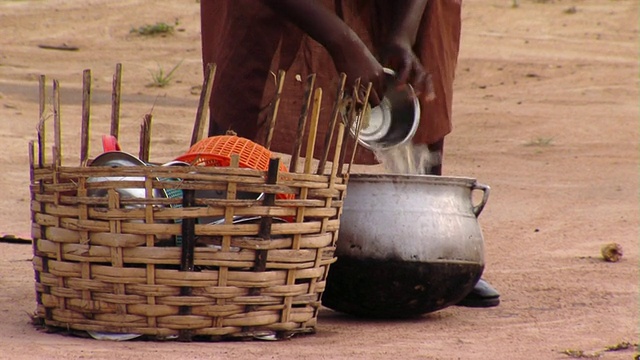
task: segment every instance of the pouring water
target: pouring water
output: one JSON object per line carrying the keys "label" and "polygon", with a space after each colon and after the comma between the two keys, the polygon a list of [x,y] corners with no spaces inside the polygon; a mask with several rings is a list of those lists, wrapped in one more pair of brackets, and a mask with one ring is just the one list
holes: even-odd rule
{"label": "pouring water", "polygon": [[441,163],[440,153],[436,152],[430,152],[426,144],[415,144],[407,142],[397,146],[389,148],[372,148],[377,160],[381,163],[386,173],[400,174],[423,175],[431,173],[431,168]]}

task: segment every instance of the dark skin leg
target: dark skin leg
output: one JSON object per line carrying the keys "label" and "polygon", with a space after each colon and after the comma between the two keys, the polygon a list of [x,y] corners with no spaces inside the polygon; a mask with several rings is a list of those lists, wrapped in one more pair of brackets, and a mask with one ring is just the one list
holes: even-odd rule
{"label": "dark skin leg", "polygon": [[441,139],[441,140],[435,143],[427,145],[429,151],[433,153],[436,152],[440,154],[440,163],[432,166],[430,168],[427,172],[428,175],[438,175],[438,176],[442,175],[442,162],[444,142],[444,139]]}

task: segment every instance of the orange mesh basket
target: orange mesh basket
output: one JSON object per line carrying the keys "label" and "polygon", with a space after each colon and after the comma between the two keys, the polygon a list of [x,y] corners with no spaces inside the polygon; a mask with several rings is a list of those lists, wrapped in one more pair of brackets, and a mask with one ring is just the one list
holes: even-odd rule
{"label": "orange mesh basket", "polygon": [[[245,138],[232,135],[220,135],[206,138],[196,143],[185,153],[175,159],[192,165],[225,167],[230,166],[232,154],[239,154],[239,166],[241,167],[267,171],[272,154],[270,150],[257,143]],[[292,199],[294,194],[277,194],[277,198],[284,199]],[[282,172],[289,172],[282,162],[279,169]]]}

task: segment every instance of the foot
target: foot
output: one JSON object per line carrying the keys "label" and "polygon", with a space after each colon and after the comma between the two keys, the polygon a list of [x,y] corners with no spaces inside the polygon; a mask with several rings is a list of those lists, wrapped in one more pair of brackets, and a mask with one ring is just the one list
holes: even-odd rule
{"label": "foot", "polygon": [[482,279],[480,279],[476,284],[471,292],[464,298],[456,304],[457,306],[472,307],[480,308],[493,307],[498,306],[500,302],[500,294],[487,282]]}

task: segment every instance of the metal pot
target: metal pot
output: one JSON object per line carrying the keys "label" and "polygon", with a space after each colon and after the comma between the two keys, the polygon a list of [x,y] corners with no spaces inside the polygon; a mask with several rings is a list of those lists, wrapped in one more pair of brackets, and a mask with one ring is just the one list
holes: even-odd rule
{"label": "metal pot", "polygon": [[[489,187],[478,183],[471,178],[422,175],[352,174],[349,179],[347,194],[343,208],[336,252],[338,260],[331,266],[323,299],[323,304],[338,311],[366,317],[408,317],[435,311],[456,303],[469,293],[481,275],[484,268],[484,241],[477,218],[488,200]],[[482,191],[482,199],[474,206],[472,195],[475,190]]]}

